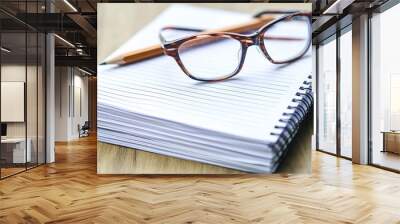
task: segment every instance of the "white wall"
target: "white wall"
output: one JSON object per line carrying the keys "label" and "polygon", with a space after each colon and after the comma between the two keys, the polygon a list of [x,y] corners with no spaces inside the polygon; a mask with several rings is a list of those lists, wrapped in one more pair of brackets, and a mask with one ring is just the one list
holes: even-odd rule
{"label": "white wall", "polygon": [[[73,96],[75,105],[72,109],[71,130],[71,135],[75,138],[79,137],[78,129],[78,125],[83,125],[85,121],[88,121],[88,77],[80,75],[83,73],[79,73],[79,75],[78,76],[75,72],[74,78],[74,91],[75,96]],[[77,70],[74,71],[76,72]]]}
{"label": "white wall", "polygon": [[1,108],[6,108],[3,110],[1,110],[1,122],[24,122],[25,93],[25,82],[9,82],[1,81]]}
{"label": "white wall", "polygon": [[[1,81],[18,81],[25,82],[25,76],[26,72],[25,69],[26,69],[25,65],[2,65],[1,68]],[[25,137],[25,122],[8,122],[7,125],[7,137]],[[5,110],[8,108],[1,108],[1,110]]]}
{"label": "white wall", "polygon": [[83,125],[88,119],[88,78],[81,72],[78,69],[69,67],[56,67],[56,76],[55,107],[55,141],[67,141],[79,138],[78,125]]}
{"label": "white wall", "polygon": [[68,90],[70,82],[69,68],[65,67],[56,67],[55,70],[55,141],[67,141],[69,137],[68,136],[68,131],[69,127],[68,123],[69,111],[69,105],[68,101],[69,101]]}

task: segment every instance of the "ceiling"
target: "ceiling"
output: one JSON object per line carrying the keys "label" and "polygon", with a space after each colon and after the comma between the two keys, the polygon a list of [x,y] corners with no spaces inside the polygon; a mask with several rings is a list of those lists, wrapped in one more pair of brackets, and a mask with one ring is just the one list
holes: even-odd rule
{"label": "ceiling", "polygon": [[312,26],[313,34],[313,43],[317,44],[335,34],[337,31],[342,29],[351,24],[353,19],[364,13],[373,12],[383,5],[391,1],[398,1],[396,0],[313,0],[313,22]]}
{"label": "ceiling", "polygon": [[[12,50],[8,53],[2,52],[2,59],[14,62],[25,61],[25,57],[29,60],[37,56],[37,52],[43,48],[43,44],[37,44],[37,35],[44,32],[53,32],[57,35],[55,39],[55,43],[56,65],[71,66],[77,66],[96,74],[96,26],[97,28],[96,10],[97,0],[47,0],[47,5],[45,0],[0,0],[0,21],[2,33],[2,46]],[[38,40],[44,40],[42,35]]]}

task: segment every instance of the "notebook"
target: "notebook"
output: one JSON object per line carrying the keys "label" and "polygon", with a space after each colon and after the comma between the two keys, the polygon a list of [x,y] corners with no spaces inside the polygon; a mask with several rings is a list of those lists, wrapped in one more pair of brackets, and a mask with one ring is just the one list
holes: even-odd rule
{"label": "notebook", "polygon": [[[236,76],[226,81],[209,83],[196,81],[189,78],[181,71],[172,58],[165,56],[157,57],[137,63],[123,66],[107,65],[98,67],[98,140],[104,142],[144,151],[255,173],[270,173],[275,171],[286,154],[288,145],[299,129],[300,124],[312,107],[311,80],[311,50],[301,59],[291,64],[279,65],[272,64],[254,47],[250,47],[242,71]],[[171,6],[111,55],[113,57],[126,51],[158,43],[158,30],[162,27],[168,25],[197,27],[205,29],[217,28],[251,20],[251,15],[179,4]]]}

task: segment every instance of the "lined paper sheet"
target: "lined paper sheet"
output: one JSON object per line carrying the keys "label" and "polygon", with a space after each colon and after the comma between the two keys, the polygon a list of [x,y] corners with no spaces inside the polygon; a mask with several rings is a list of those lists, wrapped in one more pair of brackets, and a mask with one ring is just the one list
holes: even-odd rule
{"label": "lined paper sheet", "polygon": [[[278,161],[284,149],[276,151],[270,146],[277,143],[278,136],[270,133],[283,131],[275,128],[284,112],[294,112],[286,107],[294,104],[292,100],[311,72],[311,51],[302,59],[288,65],[275,65],[270,63],[255,46],[248,49],[245,63],[241,72],[233,78],[226,81],[209,83],[192,80],[183,73],[171,57],[162,56],[126,66],[98,66],[98,137],[100,141],[172,156],[253,172],[272,172],[278,165]],[[139,40],[150,39],[158,34],[156,30],[163,25],[161,18],[167,17],[181,27],[194,21],[178,20],[182,13],[196,15],[207,13],[207,18],[223,15],[225,19],[218,22],[218,26],[230,25],[234,22],[250,19],[248,15],[184,6],[173,6],[145,28],[114,54],[136,46]],[[199,27],[204,28],[209,23],[201,23],[198,18]],[[210,52],[217,54],[210,46],[203,46],[210,48]],[[283,52],[291,50],[282,48]],[[166,25],[171,25],[167,20]]]}

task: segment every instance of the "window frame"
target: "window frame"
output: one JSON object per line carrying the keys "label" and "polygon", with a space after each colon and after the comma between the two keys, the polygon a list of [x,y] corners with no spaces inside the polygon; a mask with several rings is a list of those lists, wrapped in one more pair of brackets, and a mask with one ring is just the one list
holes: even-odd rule
{"label": "window frame", "polygon": [[373,89],[372,84],[372,75],[373,77],[372,70],[373,72],[372,63],[373,63],[372,58],[372,43],[373,39],[372,30],[372,20],[375,14],[381,14],[395,6],[400,4],[400,0],[389,0],[377,7],[368,11],[368,29],[367,33],[368,43],[368,89],[368,131],[368,165],[379,168],[385,170],[397,173],[400,173],[400,168],[399,170],[382,165],[373,162],[373,138],[372,121],[373,117],[372,108],[373,107],[372,100]]}
{"label": "window frame", "polygon": [[[325,153],[342,158],[349,160],[353,158],[342,155],[341,150],[341,121],[340,114],[341,110],[340,105],[341,101],[340,97],[341,93],[340,87],[341,81],[341,71],[340,60],[341,62],[340,53],[340,42],[341,36],[348,32],[352,32],[352,23],[348,23],[348,17],[345,17],[342,19],[347,20],[343,23],[343,27],[336,27],[336,32],[326,36],[321,39],[317,39],[316,48],[316,108],[317,106],[316,115],[316,151]],[[320,78],[319,69],[320,61],[320,57],[318,49],[320,48],[320,45],[328,43],[332,41],[336,41],[336,58],[335,62],[336,66],[336,118],[336,149],[335,153],[329,152],[325,150],[320,148],[319,139],[319,118],[320,116],[318,112],[319,105],[319,101]],[[341,20],[337,21],[340,22]]]}

